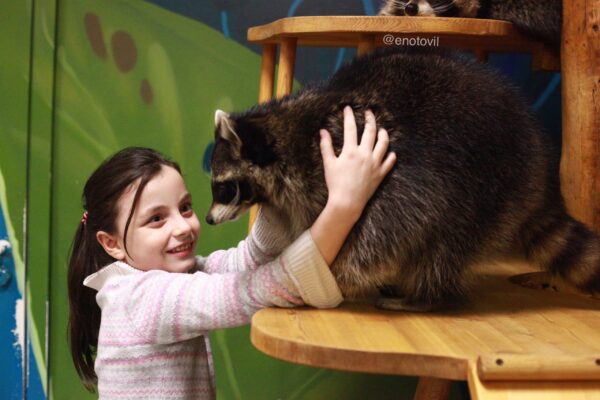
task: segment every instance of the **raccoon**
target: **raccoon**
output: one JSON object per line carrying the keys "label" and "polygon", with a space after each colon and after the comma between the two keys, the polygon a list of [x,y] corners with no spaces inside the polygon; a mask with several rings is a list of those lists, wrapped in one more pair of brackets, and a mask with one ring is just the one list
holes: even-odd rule
{"label": "raccoon", "polygon": [[562,0],[387,0],[378,14],[383,15],[394,15],[458,17],[483,18],[505,20],[511,22],[526,35],[544,42],[556,50],[560,49],[560,40],[562,20]]}
{"label": "raccoon", "polygon": [[370,109],[375,113],[378,126],[385,127],[390,135],[390,148],[397,154],[397,162],[370,200],[331,267],[344,296],[348,298],[371,296],[381,287],[395,287],[403,297],[385,302],[387,308],[420,311],[458,304],[468,296],[473,266],[481,262],[519,256],[589,292],[600,290],[600,240],[593,232],[566,214],[559,187],[557,151],[541,131],[525,103],[507,81],[485,66],[441,50],[412,50],[378,52],[357,59],[341,69],[327,82],[306,87],[295,94],[255,106],[244,112],[232,114],[216,112],[215,145],[211,161],[213,202],[206,221],[215,224],[236,218],[256,202],[281,215],[289,229],[289,243],[310,226],[324,207],[327,195],[319,146],[319,128],[325,127],[331,133],[335,150],[340,152],[343,144],[342,109],[349,104],[355,112],[359,132],[364,128],[364,111]]}

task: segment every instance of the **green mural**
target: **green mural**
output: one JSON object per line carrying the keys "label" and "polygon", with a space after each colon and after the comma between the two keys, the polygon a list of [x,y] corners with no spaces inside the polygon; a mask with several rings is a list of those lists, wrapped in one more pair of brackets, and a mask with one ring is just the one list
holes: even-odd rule
{"label": "green mural", "polygon": [[[36,211],[32,214],[30,259],[35,261],[36,268],[30,268],[34,357],[44,378],[47,363],[49,372],[48,397],[55,399],[83,399],[96,397],[85,391],[71,362],[66,336],[68,309],[66,278],[69,247],[83,210],[80,197],[85,180],[103,159],[119,149],[133,145],[153,147],[178,161],[195,200],[194,208],[202,221],[211,200],[209,175],[202,169],[204,153],[213,139],[214,110],[240,111],[256,103],[260,61],[257,54],[206,25],[143,1],[46,0],[35,2],[33,87],[29,100],[22,89],[18,98],[0,97],[4,115],[25,115],[30,101],[32,141],[27,143],[26,126],[8,126],[0,114],[0,125],[3,143],[0,147],[0,169],[6,181],[2,201],[10,205],[8,217],[13,226],[23,226],[23,202],[27,167],[26,150],[30,151],[28,180]],[[305,367],[277,361],[258,352],[249,344],[249,327],[216,331],[211,334],[220,399],[393,399],[411,397],[415,386],[415,379],[342,372]],[[203,225],[199,249],[202,254],[237,244],[246,234],[247,220],[215,227]],[[19,79],[0,79],[2,92],[12,92],[19,85],[28,85],[27,56],[16,59],[7,59],[5,66],[20,72]],[[0,37],[2,48],[23,51],[21,42],[8,34],[10,29],[0,24],[6,31]],[[49,303],[48,346],[46,350],[46,299]],[[17,231],[16,242],[23,243]],[[2,12],[11,10],[3,4]]]}

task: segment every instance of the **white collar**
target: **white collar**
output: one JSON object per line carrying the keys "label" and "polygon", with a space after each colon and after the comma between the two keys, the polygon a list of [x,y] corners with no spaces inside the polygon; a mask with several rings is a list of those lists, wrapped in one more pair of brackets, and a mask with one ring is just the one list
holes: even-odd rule
{"label": "white collar", "polygon": [[83,285],[99,291],[108,281],[115,277],[144,272],[134,268],[126,263],[120,261],[116,261],[103,268],[85,278]]}

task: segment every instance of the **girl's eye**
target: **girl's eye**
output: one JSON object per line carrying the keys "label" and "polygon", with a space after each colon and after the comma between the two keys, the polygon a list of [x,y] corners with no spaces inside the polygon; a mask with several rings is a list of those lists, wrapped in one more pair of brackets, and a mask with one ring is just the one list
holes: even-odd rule
{"label": "girl's eye", "polygon": [[162,219],[160,215],[153,215],[148,221],[149,224],[153,223],[157,223],[161,221]]}
{"label": "girl's eye", "polygon": [[181,213],[184,214],[192,212],[192,204],[190,203],[185,203],[181,208]]}

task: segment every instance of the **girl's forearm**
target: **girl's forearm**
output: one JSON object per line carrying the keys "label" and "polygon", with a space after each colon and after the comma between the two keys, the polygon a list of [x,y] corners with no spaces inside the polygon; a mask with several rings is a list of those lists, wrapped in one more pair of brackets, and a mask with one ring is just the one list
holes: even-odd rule
{"label": "girl's forearm", "polygon": [[361,215],[357,212],[333,201],[328,201],[325,207],[313,224],[310,229],[310,233],[321,255],[328,265],[331,265],[339,252],[352,228]]}

